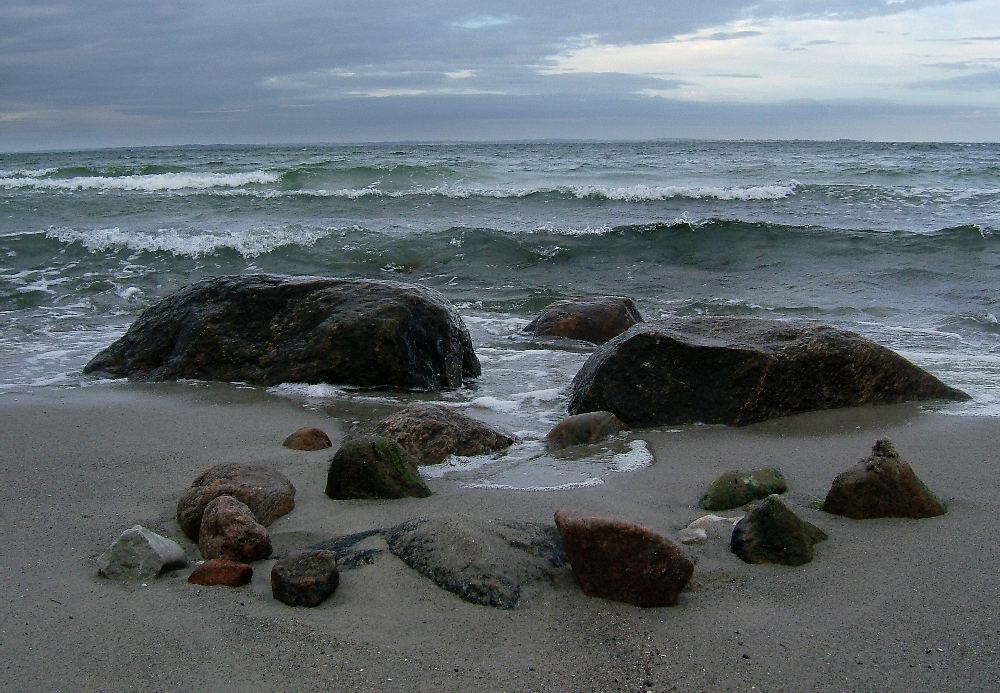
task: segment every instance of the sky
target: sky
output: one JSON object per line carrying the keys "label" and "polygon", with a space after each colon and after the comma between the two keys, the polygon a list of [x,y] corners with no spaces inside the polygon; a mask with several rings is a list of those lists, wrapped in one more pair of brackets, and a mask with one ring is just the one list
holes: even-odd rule
{"label": "sky", "polygon": [[1000,0],[757,0],[644,0],[550,0],[383,2],[376,0],[170,0],[4,0],[0,7],[0,151],[165,144],[558,139],[637,139],[656,138],[1000,141]]}

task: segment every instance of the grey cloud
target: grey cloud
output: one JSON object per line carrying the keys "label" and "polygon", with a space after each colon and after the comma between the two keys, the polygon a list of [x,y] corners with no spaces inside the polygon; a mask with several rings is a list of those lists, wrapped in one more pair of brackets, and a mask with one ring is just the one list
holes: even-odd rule
{"label": "grey cloud", "polygon": [[910,88],[940,90],[961,92],[966,91],[987,91],[1000,90],[1000,70],[990,70],[970,74],[935,80],[918,81],[909,84]]}

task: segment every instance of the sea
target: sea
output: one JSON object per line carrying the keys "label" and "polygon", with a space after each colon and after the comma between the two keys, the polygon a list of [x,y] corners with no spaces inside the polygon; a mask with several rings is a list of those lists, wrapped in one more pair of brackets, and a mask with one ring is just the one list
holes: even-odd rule
{"label": "sea", "polygon": [[128,386],[82,375],[83,364],[124,332],[144,308],[188,283],[210,276],[258,272],[399,280],[436,289],[455,305],[471,331],[484,374],[458,391],[436,393],[359,390],[332,384],[289,383],[259,391],[261,397],[285,398],[328,414],[345,426],[416,400],[435,400],[515,432],[524,441],[504,455],[454,459],[425,473],[472,486],[499,488],[566,488],[603,483],[609,476],[648,465],[652,458],[640,433],[563,455],[546,453],[540,439],[565,413],[568,384],[595,347],[586,343],[534,339],[522,329],[548,302],[587,293],[630,296],[648,320],[662,316],[729,315],[814,321],[861,332],[974,396],[971,402],[926,405],[949,414],[1000,417],[1000,144],[662,140],[642,142],[573,142],[240,146],[191,146],[0,154],[0,398],[43,389]]}

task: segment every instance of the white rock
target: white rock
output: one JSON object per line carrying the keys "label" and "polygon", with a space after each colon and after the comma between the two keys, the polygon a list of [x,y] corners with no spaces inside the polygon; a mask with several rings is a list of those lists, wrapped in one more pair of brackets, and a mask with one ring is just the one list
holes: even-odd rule
{"label": "white rock", "polygon": [[729,530],[726,534],[726,539],[730,535],[734,526],[743,517],[726,517],[710,514],[701,517],[693,521],[685,528],[680,531],[679,536],[680,543],[689,544],[699,544],[707,541],[709,529],[717,528]]}
{"label": "white rock", "polygon": [[164,568],[180,567],[186,564],[183,550],[176,542],[155,533],[138,524],[122,533],[97,560],[99,572],[104,577],[119,580],[138,580],[156,577]]}

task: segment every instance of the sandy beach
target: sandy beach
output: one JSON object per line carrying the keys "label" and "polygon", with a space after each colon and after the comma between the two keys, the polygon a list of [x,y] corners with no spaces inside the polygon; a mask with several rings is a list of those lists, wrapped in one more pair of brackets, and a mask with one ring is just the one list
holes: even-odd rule
{"label": "sandy beach", "polygon": [[[0,614],[1,683],[4,690],[209,690],[594,691],[951,691],[996,690],[1000,685],[1000,624],[995,607],[1000,575],[996,515],[998,418],[949,416],[910,405],[844,410],[791,417],[743,428],[689,427],[678,432],[640,431],[656,458],[648,469],[613,475],[598,487],[547,492],[468,489],[444,478],[431,479],[432,498],[390,501],[332,501],[322,494],[330,450],[306,453],[283,449],[280,441],[299,426],[320,426],[338,443],[344,435],[338,417],[250,389],[227,385],[116,384],[0,396],[3,551],[0,573],[6,586]],[[132,587],[98,577],[94,560],[120,532],[138,522],[180,542],[192,563],[199,558],[196,546],[183,537],[174,519],[175,499],[199,472],[222,461],[261,464],[283,471],[297,487],[296,509],[270,527],[276,555],[331,537],[441,513],[548,522],[558,507],[594,511],[641,523],[669,537],[703,513],[695,506],[707,482],[726,469],[778,465],[789,481],[788,501],[798,514],[829,533],[812,563],[798,568],[744,564],[717,541],[689,550],[698,560],[693,581],[673,608],[646,609],[585,597],[569,577],[546,585],[510,611],[462,602],[386,553],[371,565],[342,572],[339,590],[317,609],[290,608],[270,598],[268,561],[256,563],[253,583],[241,589],[195,587],[185,582],[190,567]],[[810,509],[807,502],[825,495],[833,476],[867,455],[874,440],[887,435],[933,491],[949,505],[946,516],[924,520],[849,520]]]}

